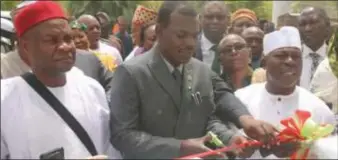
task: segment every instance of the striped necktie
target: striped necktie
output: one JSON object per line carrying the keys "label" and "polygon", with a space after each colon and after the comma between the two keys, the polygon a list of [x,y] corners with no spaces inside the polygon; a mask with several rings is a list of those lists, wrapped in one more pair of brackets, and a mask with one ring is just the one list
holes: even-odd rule
{"label": "striped necktie", "polygon": [[311,78],[309,79],[312,79],[315,72],[319,64],[320,59],[320,55],[319,55],[316,53],[310,53],[309,56],[310,56],[312,60],[311,71]]}

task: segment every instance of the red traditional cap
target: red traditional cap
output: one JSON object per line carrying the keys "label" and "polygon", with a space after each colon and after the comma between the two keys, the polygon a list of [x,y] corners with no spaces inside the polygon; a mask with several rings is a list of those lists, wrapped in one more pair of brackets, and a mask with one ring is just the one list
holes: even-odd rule
{"label": "red traditional cap", "polygon": [[47,20],[59,18],[67,19],[66,15],[63,9],[57,2],[49,1],[38,1],[32,4],[31,4],[24,8],[17,14],[15,19],[14,20],[14,26],[16,30],[18,37],[20,37],[28,30],[38,24]]}

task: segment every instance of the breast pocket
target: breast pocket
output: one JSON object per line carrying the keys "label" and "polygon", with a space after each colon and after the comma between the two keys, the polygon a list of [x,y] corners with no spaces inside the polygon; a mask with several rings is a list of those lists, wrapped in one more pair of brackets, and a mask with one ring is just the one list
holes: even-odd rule
{"label": "breast pocket", "polygon": [[209,115],[214,111],[215,107],[214,100],[213,102],[213,97],[208,95],[206,96],[202,96],[201,99],[202,101],[198,107],[202,110],[201,111],[208,115]]}

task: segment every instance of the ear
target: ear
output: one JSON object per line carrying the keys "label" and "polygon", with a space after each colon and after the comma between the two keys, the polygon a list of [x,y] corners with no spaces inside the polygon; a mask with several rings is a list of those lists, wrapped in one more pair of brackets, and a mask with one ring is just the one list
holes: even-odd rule
{"label": "ear", "polygon": [[29,52],[28,41],[27,41],[23,39],[19,39],[18,42],[18,52],[21,59],[29,66],[30,66],[29,55],[30,57]]}
{"label": "ear", "polygon": [[158,36],[161,36],[162,34],[162,30],[163,30],[162,26],[158,23],[156,23],[155,30],[156,36],[158,40]]}

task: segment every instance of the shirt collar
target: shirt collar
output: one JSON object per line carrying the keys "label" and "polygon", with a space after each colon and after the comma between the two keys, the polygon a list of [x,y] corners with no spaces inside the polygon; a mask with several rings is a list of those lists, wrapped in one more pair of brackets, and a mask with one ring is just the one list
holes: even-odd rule
{"label": "shirt collar", "polygon": [[264,86],[265,94],[264,96],[268,97],[270,99],[278,101],[282,101],[286,100],[293,99],[297,98],[299,92],[299,88],[297,85],[294,90],[291,94],[287,95],[279,95],[273,94],[268,92],[266,88],[266,83],[267,83],[266,81]]}
{"label": "shirt collar", "polygon": [[215,44],[211,42],[211,41],[207,39],[203,31],[202,33],[201,40],[204,47],[208,50],[210,50]]}
{"label": "shirt collar", "polygon": [[[164,61],[170,72],[171,74],[173,72],[175,68],[174,67],[174,66],[169,63],[166,59],[166,58],[161,55],[161,57]],[[182,64],[177,67],[177,68],[180,72],[182,74],[183,69],[183,65]]]}
{"label": "shirt collar", "polygon": [[325,43],[316,51],[314,51],[311,49],[305,44],[303,44],[303,55],[304,57],[309,56],[310,53],[316,53],[322,57],[326,57],[327,51],[327,46]]}

